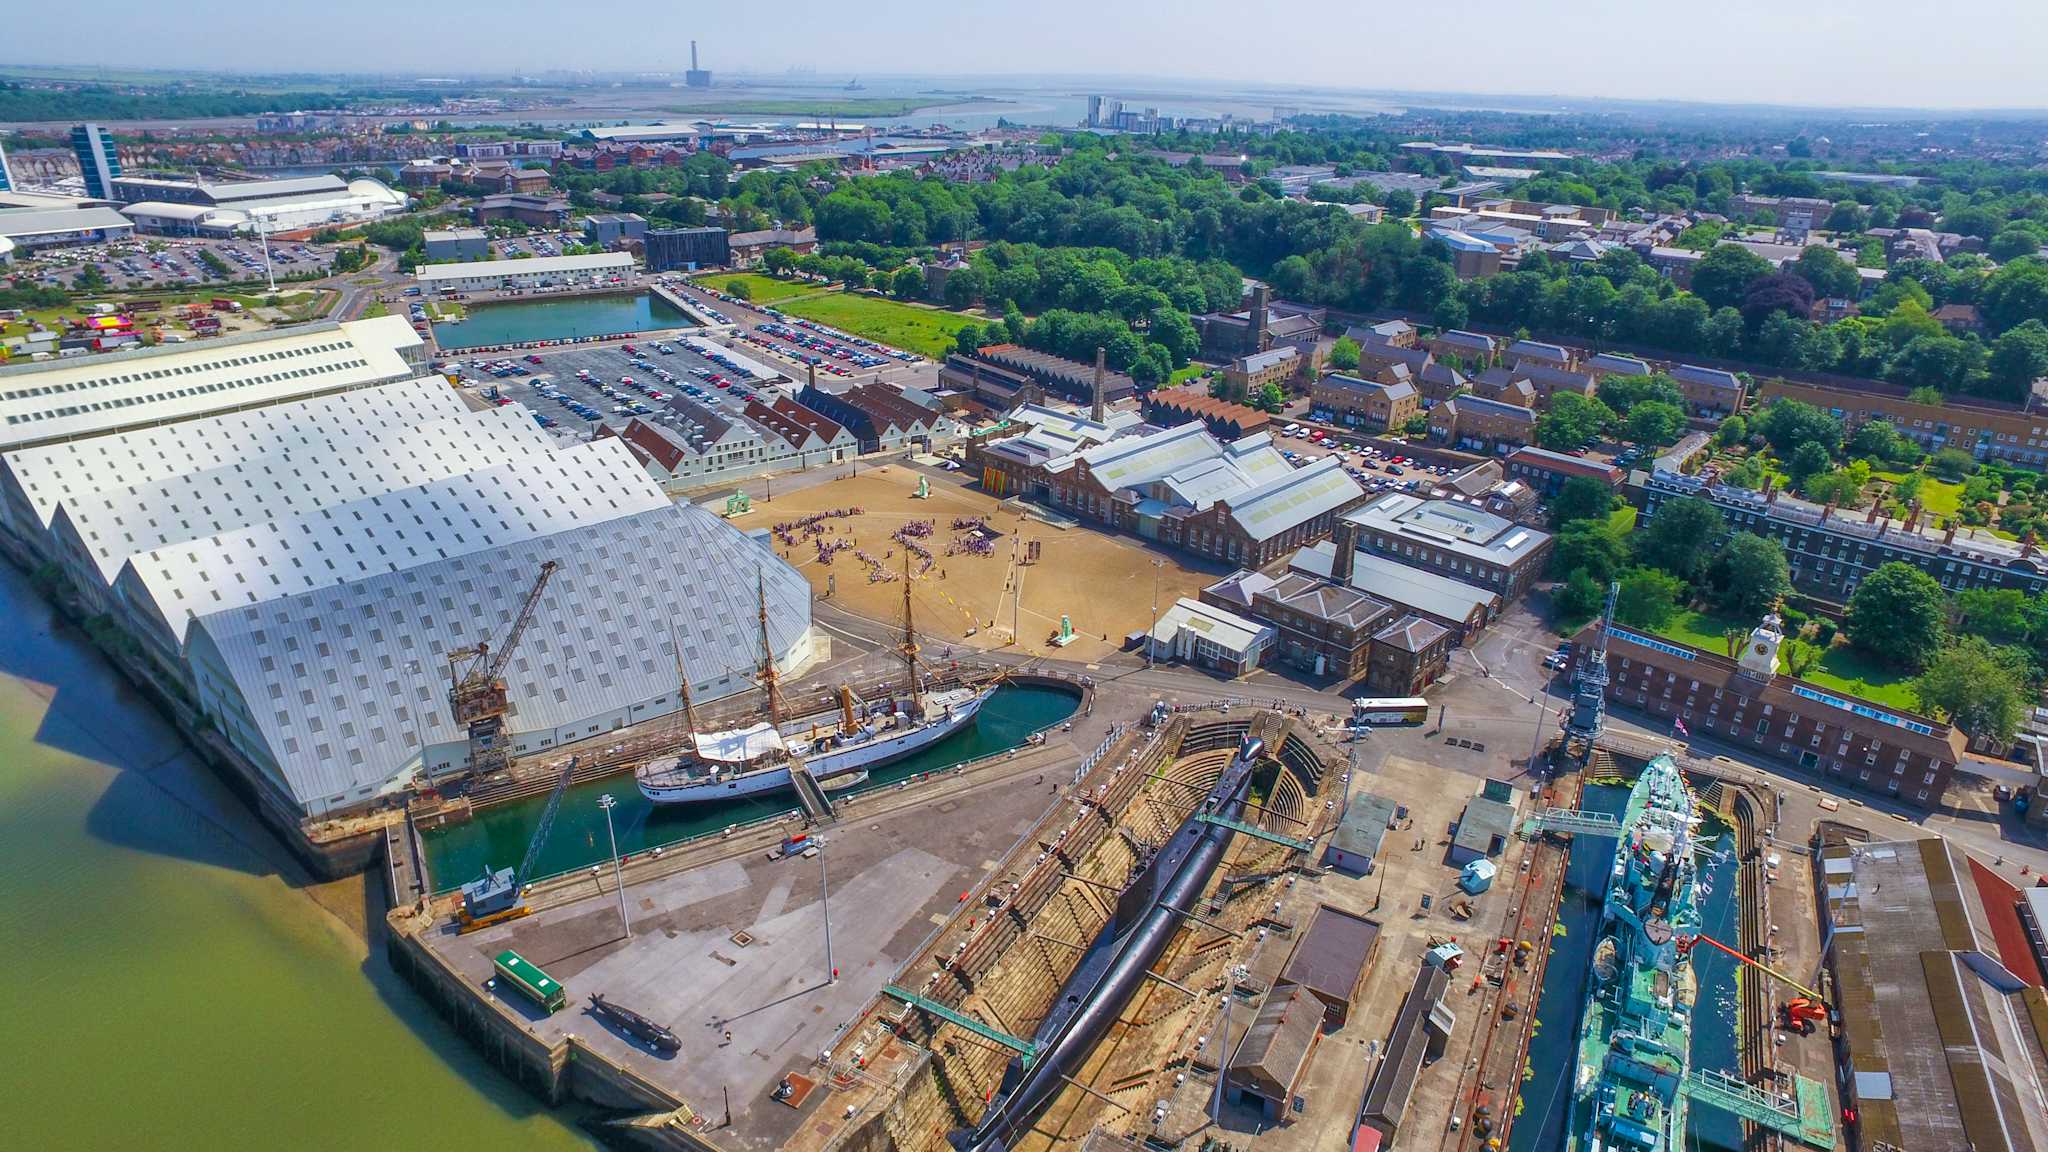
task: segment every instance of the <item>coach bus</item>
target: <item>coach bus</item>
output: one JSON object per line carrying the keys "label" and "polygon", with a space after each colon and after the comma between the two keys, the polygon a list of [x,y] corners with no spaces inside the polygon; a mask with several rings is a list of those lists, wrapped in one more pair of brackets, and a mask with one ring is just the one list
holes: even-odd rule
{"label": "coach bus", "polygon": [[1401,698],[1358,698],[1353,701],[1353,723],[1367,725],[1389,725],[1422,724],[1427,718],[1429,704],[1425,699],[1418,697]]}
{"label": "coach bus", "polygon": [[508,950],[496,955],[494,967],[499,978],[508,983],[550,1013],[562,1009],[566,1004],[566,992],[562,985],[515,951]]}

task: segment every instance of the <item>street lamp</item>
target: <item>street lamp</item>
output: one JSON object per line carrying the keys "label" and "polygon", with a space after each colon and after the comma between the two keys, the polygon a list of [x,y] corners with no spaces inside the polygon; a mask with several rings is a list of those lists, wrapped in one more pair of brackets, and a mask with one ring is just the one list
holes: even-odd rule
{"label": "street lamp", "polygon": [[630,926],[626,901],[623,885],[622,868],[618,852],[612,811],[616,805],[614,797],[608,793],[600,796],[597,805],[604,811],[608,830],[622,925],[622,932],[626,938],[630,940]]}
{"label": "street lamp", "polygon": [[821,903],[823,907],[825,955],[828,974],[828,983],[836,984],[838,973],[833,963],[829,910],[829,881],[826,867],[827,853],[821,838],[818,842],[821,877]]}
{"label": "street lamp", "polygon": [[1154,657],[1151,630],[1156,627],[1159,614],[1158,605],[1160,585],[1160,573],[1164,565],[1164,560],[1155,558],[1150,561],[1154,569],[1154,581],[1151,612],[1145,644],[1146,668],[1150,669],[1154,667]]}

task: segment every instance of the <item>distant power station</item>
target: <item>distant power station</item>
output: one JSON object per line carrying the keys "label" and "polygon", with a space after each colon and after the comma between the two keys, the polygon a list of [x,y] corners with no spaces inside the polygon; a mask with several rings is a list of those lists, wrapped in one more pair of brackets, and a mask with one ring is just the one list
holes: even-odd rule
{"label": "distant power station", "polygon": [[712,73],[699,67],[696,41],[692,40],[690,47],[690,67],[685,74],[685,85],[689,88],[709,88],[712,83]]}

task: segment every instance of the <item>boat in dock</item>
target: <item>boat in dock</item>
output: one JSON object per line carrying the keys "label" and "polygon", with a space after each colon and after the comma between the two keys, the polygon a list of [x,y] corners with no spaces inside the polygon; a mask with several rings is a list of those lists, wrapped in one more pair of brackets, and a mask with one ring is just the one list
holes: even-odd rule
{"label": "boat in dock", "polygon": [[688,696],[687,675],[679,671],[690,738],[684,754],[648,762],[635,771],[637,787],[652,804],[675,805],[724,802],[797,788],[795,773],[804,771],[825,791],[839,791],[864,781],[872,770],[899,761],[970,726],[996,689],[994,682],[926,691],[911,619],[910,583],[906,564],[902,652],[908,677],[904,694],[868,701],[841,685],[835,709],[786,719],[767,633],[764,598],[761,618],[762,654],[756,677],[768,701],[769,720],[739,729],[699,732]]}
{"label": "boat in dock", "polygon": [[1701,932],[1699,879],[1695,854],[1695,794],[1674,760],[1668,754],[1652,760],[1634,785],[1621,822],[1580,1032],[1567,1148],[1575,1152],[1676,1152],[1687,1146],[1688,1076],[1697,984],[1690,953]]}

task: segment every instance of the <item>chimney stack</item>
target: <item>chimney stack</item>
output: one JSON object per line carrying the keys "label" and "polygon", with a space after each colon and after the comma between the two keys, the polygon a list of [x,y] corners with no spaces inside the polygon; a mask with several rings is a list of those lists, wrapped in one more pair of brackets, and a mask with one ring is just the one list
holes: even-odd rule
{"label": "chimney stack", "polygon": [[1922,504],[1916,499],[1909,506],[1908,515],[1904,529],[1909,532],[1917,531],[1922,510]]}
{"label": "chimney stack", "polygon": [[1824,506],[1821,513],[1821,523],[1827,523],[1836,507],[1836,502],[1831,498]]}
{"label": "chimney stack", "polygon": [[1341,517],[1334,526],[1332,537],[1334,548],[1331,577],[1334,583],[1341,587],[1348,587],[1353,571],[1355,556],[1354,538],[1356,529],[1352,522]]}
{"label": "chimney stack", "polygon": [[816,387],[816,364],[807,364],[807,391],[815,391]]}
{"label": "chimney stack", "polygon": [[1099,345],[1096,351],[1093,380],[1091,419],[1097,423],[1104,423],[1106,418],[1105,401],[1105,381],[1106,349]]}
{"label": "chimney stack", "polygon": [[1252,288],[1249,320],[1250,354],[1267,350],[1269,323],[1268,317],[1270,290],[1264,283],[1257,283]]}
{"label": "chimney stack", "polygon": [[690,46],[691,54],[690,70],[694,71],[699,70],[697,46],[697,42],[693,39]]}
{"label": "chimney stack", "polygon": [[1881,504],[1874,500],[1866,520],[1867,525],[1876,523],[1881,508]]}
{"label": "chimney stack", "polygon": [[1947,522],[1943,542],[1943,546],[1952,545],[1956,531],[1955,521],[1952,519]]}
{"label": "chimney stack", "polygon": [[2031,530],[2022,536],[2022,544],[2021,559],[2027,559],[2035,553],[2035,535]]}

